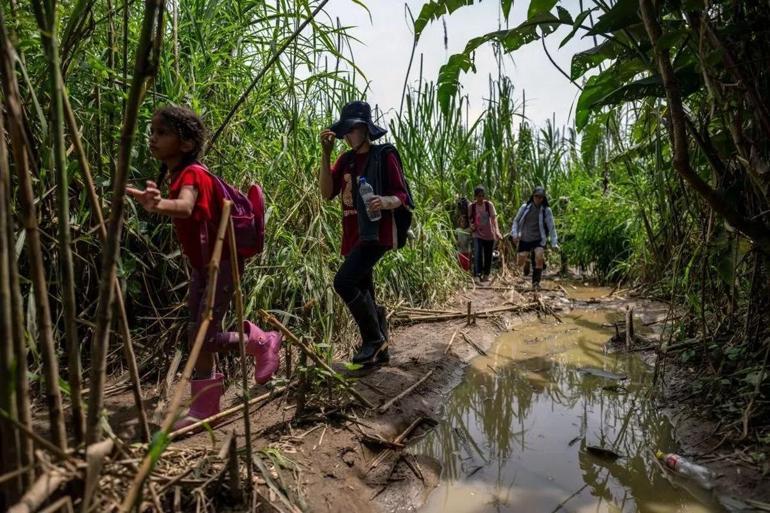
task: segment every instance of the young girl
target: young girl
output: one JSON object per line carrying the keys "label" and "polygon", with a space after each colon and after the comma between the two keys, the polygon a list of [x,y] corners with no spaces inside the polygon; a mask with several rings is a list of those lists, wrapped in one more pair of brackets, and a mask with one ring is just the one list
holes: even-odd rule
{"label": "young girl", "polygon": [[[128,187],[127,192],[149,212],[171,217],[183,252],[190,263],[188,345],[191,349],[204,313],[209,259],[215,242],[223,198],[215,179],[197,159],[205,140],[205,128],[200,118],[187,107],[167,106],[156,111],[152,119],[149,146],[151,154],[163,164],[157,182],[147,181],[145,191]],[[239,337],[238,332],[221,332],[221,324],[233,294],[232,263],[228,245],[224,245],[216,285],[212,319],[207,330],[199,357],[195,364],[191,387],[192,402],[188,415],[174,424],[174,431],[220,412],[220,398],[224,393],[223,374],[216,372],[214,353],[238,349]],[[278,368],[281,337],[278,332],[264,332],[251,321],[243,321],[247,353],[255,358],[255,374],[257,382],[266,383]],[[169,174],[169,198],[163,198],[158,185],[163,183]],[[239,269],[243,270],[243,260],[236,256]]]}

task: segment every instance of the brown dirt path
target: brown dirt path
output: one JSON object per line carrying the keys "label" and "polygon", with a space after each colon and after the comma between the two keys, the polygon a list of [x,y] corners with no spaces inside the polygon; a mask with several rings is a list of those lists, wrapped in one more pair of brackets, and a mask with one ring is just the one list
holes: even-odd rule
{"label": "brown dirt path", "polygon": [[[421,504],[437,483],[440,470],[434,462],[418,460],[412,465],[425,481],[420,481],[409,465],[392,457],[369,472],[369,466],[379,451],[367,449],[360,441],[362,431],[391,441],[418,417],[437,418],[443,397],[458,383],[465,365],[479,353],[458,334],[446,355],[446,347],[456,329],[462,331],[482,349],[490,347],[499,333],[535,315],[502,313],[466,326],[466,319],[395,326],[391,328],[391,363],[358,378],[357,389],[376,406],[382,404],[409,387],[431,370],[431,376],[405,398],[397,402],[384,414],[355,407],[346,412],[365,425],[339,418],[295,425],[291,424],[295,411],[293,401],[284,396],[272,400],[252,415],[252,429],[255,449],[274,448],[294,464],[294,470],[281,470],[281,478],[291,489],[295,499],[301,497],[309,511],[345,512],[406,511],[415,504]],[[469,285],[440,308],[464,312],[470,300],[474,311],[530,302],[536,297],[525,281],[506,284],[494,283],[485,288]],[[174,442],[173,447],[189,449],[207,447],[218,450],[227,433],[244,434],[243,420],[240,418],[209,433],[205,432]],[[124,393],[107,399],[106,408],[112,412],[110,423],[127,436],[135,426],[132,417],[133,403],[130,395]],[[562,290],[551,282],[544,282],[544,291],[537,293],[546,303],[557,309],[570,305]],[[237,403],[239,386],[232,383],[223,401],[223,408]],[[254,387],[251,395],[266,393],[266,387]],[[417,436],[428,427],[423,423],[411,436]],[[145,397],[153,397],[158,391],[145,388]],[[147,400],[149,416],[156,401]]]}

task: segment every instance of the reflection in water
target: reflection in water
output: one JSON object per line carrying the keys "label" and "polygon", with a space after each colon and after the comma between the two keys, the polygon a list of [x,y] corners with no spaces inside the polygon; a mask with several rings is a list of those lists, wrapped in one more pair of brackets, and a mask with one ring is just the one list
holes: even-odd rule
{"label": "reflection in water", "polygon": [[[426,512],[458,512],[517,511],[525,513],[560,511],[573,512],[704,512],[721,511],[706,495],[699,500],[666,482],[654,465],[650,448],[674,449],[670,425],[648,396],[651,372],[637,355],[607,354],[602,347],[612,333],[601,325],[615,319],[608,312],[590,311],[564,318],[564,324],[535,323],[502,336],[486,357],[475,358],[462,383],[446,403],[441,424],[415,449],[438,460],[443,466],[442,483],[422,510]],[[622,455],[615,462],[589,454],[586,446],[601,446]],[[591,367],[608,372],[605,378],[579,370]],[[613,375],[628,376],[623,382],[612,379]]]}

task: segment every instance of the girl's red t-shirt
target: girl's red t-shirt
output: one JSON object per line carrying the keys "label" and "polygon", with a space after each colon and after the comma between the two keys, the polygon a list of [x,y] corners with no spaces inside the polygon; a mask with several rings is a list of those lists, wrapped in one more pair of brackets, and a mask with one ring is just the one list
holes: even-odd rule
{"label": "girl's red t-shirt", "polygon": [[[221,193],[215,183],[213,178],[202,164],[195,162],[172,174],[169,192],[169,199],[178,199],[182,187],[189,186],[197,188],[197,199],[192,214],[189,218],[173,218],[175,231],[183,252],[189,260],[192,267],[202,269],[208,264],[210,253],[214,243],[221,210],[222,198]],[[225,259],[227,254],[225,247],[221,258]]]}
{"label": "girl's red t-shirt", "polygon": [[[357,186],[357,178],[364,174],[369,153],[362,154],[355,154],[355,164],[352,170],[344,158],[345,153],[340,156],[331,168],[331,172],[333,180],[333,197],[340,195],[343,211],[343,232],[341,254],[346,257],[359,241],[357,210],[353,201],[353,186]],[[387,188],[383,191],[383,196],[397,196],[403,204],[407,203],[408,194],[402,178],[402,171],[397,158],[393,152],[386,153],[385,168]],[[389,248],[395,248],[397,240],[396,228],[391,210],[383,210],[379,225],[379,238],[378,243]]]}

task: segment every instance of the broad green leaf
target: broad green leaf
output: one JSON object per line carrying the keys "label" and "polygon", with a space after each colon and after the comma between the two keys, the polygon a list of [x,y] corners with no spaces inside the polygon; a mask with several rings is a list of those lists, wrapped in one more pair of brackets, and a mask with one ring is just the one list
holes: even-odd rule
{"label": "broad green leaf", "polygon": [[571,25],[574,23],[572,16],[566,9],[561,6],[557,6],[558,17],[563,23]]}
{"label": "broad green leaf", "polygon": [[583,75],[590,69],[596,66],[605,60],[616,58],[622,50],[617,44],[612,41],[608,40],[588,50],[575,54],[572,59],[570,75],[573,80],[577,79]]}
{"label": "broad green leaf", "polygon": [[588,33],[588,35],[596,35],[614,32],[629,26],[641,22],[638,14],[639,4],[638,0],[619,0],[610,10],[603,14]]}
{"label": "broad green leaf", "polygon": [[531,19],[535,17],[544,13],[548,13],[554,7],[558,0],[531,0],[528,10],[528,19]]}
{"label": "broad green leaf", "polygon": [[431,0],[422,6],[420,13],[414,23],[414,34],[415,40],[418,40],[426,27],[432,22],[437,20],[443,15],[452,13],[458,9],[465,6],[474,4],[476,0]]}
{"label": "broad green leaf", "polygon": [[572,39],[577,31],[581,26],[590,13],[594,10],[589,8],[588,10],[582,11],[573,22],[573,27],[570,32],[561,42],[559,48],[563,47],[566,44]]}
{"label": "broad green leaf", "polygon": [[586,167],[591,166],[594,160],[596,149],[603,136],[605,127],[608,117],[608,112],[595,117],[583,132],[581,140],[581,156]]}
{"label": "broad green leaf", "polygon": [[462,53],[452,55],[447,63],[440,68],[437,84],[438,88],[437,94],[442,110],[445,114],[449,111],[451,100],[457,93],[460,85],[459,78],[461,72],[466,72],[471,69],[475,69],[471,56],[478,47],[490,41],[498,41],[507,54],[512,52],[524,45],[539,38],[538,27],[542,30],[542,35],[546,35],[554,31],[560,23],[559,19],[549,13],[545,13],[528,20],[513,29],[496,31],[480,36],[469,41]]}

